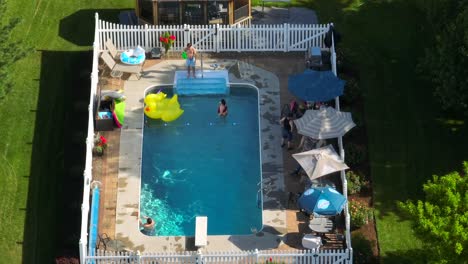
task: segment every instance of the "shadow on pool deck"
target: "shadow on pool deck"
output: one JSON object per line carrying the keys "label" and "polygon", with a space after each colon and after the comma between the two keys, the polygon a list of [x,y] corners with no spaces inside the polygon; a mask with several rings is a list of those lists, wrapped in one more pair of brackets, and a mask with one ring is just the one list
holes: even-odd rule
{"label": "shadow on pool deck", "polygon": [[[288,207],[288,193],[291,192],[295,193],[304,191],[304,184],[296,177],[288,175],[297,167],[296,161],[292,158],[291,154],[296,153],[296,150],[288,151],[282,148],[284,179],[284,190],[275,192],[273,195],[277,196],[277,200],[281,201],[280,208],[271,208],[278,207],[278,203],[264,203],[264,209],[286,209],[287,230],[279,231],[274,228],[266,226],[257,236],[267,234],[277,236],[277,246],[274,248],[283,249],[293,248],[298,249],[302,249],[301,240],[303,234],[312,232],[307,225],[307,219],[303,219],[298,213],[297,209],[293,206],[289,205],[290,209]],[[279,80],[280,92],[280,103],[277,107],[281,108],[281,106],[290,102],[294,97],[288,92],[287,85],[288,75],[301,72],[305,69],[304,57],[306,55],[302,52],[294,53],[254,53],[242,54],[238,53],[204,54],[206,60],[219,60],[219,65],[226,61],[236,61],[247,63],[268,71],[276,75]],[[343,248],[343,242],[336,239],[336,236],[330,235],[329,242],[323,248]],[[243,72],[239,72],[240,69],[231,64],[225,66],[229,66],[230,72],[240,79],[243,77]],[[105,168],[101,170],[101,177],[110,177],[117,180],[118,175],[118,171],[114,173],[109,173],[110,171]],[[115,221],[116,212],[110,208],[104,211],[102,217],[111,219]],[[145,64],[145,68],[151,67],[158,63],[165,61],[163,60],[148,60]],[[248,245],[243,245],[236,243],[235,239],[230,239],[233,244],[244,250],[251,249]],[[189,237],[185,242],[185,250],[193,250]],[[111,133],[115,139],[120,136],[120,130],[115,130],[107,133]],[[297,146],[300,136],[295,135],[293,142],[295,147]],[[116,195],[117,189],[110,192]],[[116,201],[107,201],[107,203],[113,204]],[[261,83],[256,83],[259,88],[261,88]],[[334,181],[339,180],[339,178],[334,177]],[[115,232],[108,231],[111,235]],[[110,237],[115,240],[115,235]],[[99,161],[105,166],[105,162]],[[108,223],[110,227],[115,225]],[[339,182],[335,182],[339,186]]]}

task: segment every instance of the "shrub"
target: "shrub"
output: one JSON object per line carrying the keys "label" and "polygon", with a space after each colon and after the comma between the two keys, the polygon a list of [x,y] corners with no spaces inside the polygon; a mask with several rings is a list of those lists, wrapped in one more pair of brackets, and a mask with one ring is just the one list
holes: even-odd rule
{"label": "shrub", "polygon": [[349,165],[347,166],[353,167],[360,164],[364,161],[366,160],[366,150],[364,146],[353,143],[349,143],[345,144],[345,162]]}
{"label": "shrub", "polygon": [[373,209],[369,207],[366,203],[359,201],[353,200],[348,203],[349,212],[351,216],[351,227],[354,229],[360,228],[362,226],[366,224],[372,219],[373,213]]}
{"label": "shrub", "polygon": [[357,79],[353,77],[350,77],[344,80],[346,81],[344,89],[344,94],[340,99],[342,98],[344,102],[351,104],[354,103],[360,99],[362,95],[362,91],[360,87]]}
{"label": "shrub", "polygon": [[353,171],[348,171],[347,173],[346,171],[347,186],[348,194],[352,195],[360,192],[362,188],[368,185],[368,182],[364,180],[363,176]]}

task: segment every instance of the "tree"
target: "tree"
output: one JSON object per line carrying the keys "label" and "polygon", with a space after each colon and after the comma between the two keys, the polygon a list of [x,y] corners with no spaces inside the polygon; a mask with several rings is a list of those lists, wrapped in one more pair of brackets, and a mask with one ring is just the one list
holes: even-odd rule
{"label": "tree", "polygon": [[460,112],[468,116],[468,79],[465,77],[468,76],[468,0],[454,1],[441,0],[439,1],[433,1],[425,6],[425,10],[435,38],[435,45],[426,51],[426,55],[419,65],[423,77],[428,78],[435,86],[434,95],[441,105],[442,109]]}
{"label": "tree", "polygon": [[[11,18],[6,21],[1,19],[0,24],[0,90],[0,99],[4,98],[8,92],[12,90],[13,84],[9,74],[11,71],[11,66],[17,61],[22,58],[26,55],[26,49],[21,41],[15,41],[11,39],[11,34],[14,29],[21,21],[17,18]],[[3,18],[6,16],[6,0],[0,0],[0,17]]]}
{"label": "tree", "polygon": [[427,251],[432,255],[427,258],[433,263],[465,263],[468,259],[468,179],[466,176],[468,173],[468,162],[464,162],[464,176],[457,172],[452,172],[443,176],[438,176],[434,175],[432,179],[422,186],[425,194],[425,200],[414,202],[409,200],[405,202],[399,202],[398,207],[414,221],[414,227],[415,233],[427,246]]}

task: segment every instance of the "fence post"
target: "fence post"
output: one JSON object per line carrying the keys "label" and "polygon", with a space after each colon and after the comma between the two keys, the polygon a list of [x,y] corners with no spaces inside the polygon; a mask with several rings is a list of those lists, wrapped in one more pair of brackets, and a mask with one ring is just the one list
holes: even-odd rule
{"label": "fence post", "polygon": [[204,263],[203,259],[202,261],[203,256],[201,250],[202,249],[198,249],[196,253],[196,264]]}
{"label": "fence post", "polygon": [[289,42],[289,25],[288,23],[284,23],[284,30],[283,28],[284,32],[283,34],[284,38],[284,52],[288,52],[289,50],[290,43]]}
{"label": "fence post", "polygon": [[257,248],[256,248],[254,252],[255,258],[255,262],[258,263],[259,257],[259,252]]}
{"label": "fence post", "polygon": [[145,29],[145,50],[148,50],[149,46],[149,37],[148,24],[145,24],[144,31]]}
{"label": "fence post", "polygon": [[220,38],[219,35],[219,29],[220,25],[218,24],[216,24],[215,27],[215,39],[216,43],[215,47],[215,51],[218,53],[220,52],[219,47]]}
{"label": "fence post", "polygon": [[84,247],[86,247],[83,242],[82,239],[83,238],[80,238],[79,243],[79,248],[80,260],[80,264],[85,264],[86,260],[86,256],[87,256],[86,252],[86,248]]}
{"label": "fence post", "polygon": [[239,52],[240,54],[241,50],[241,39],[240,35],[241,37],[240,31],[241,33],[240,28],[240,24],[237,24],[236,31],[237,29],[237,52]]}
{"label": "fence post", "polygon": [[141,254],[139,250],[137,250],[136,255],[136,259],[138,264],[142,263],[141,262]]}
{"label": "fence post", "polygon": [[184,25],[184,48],[187,43],[191,43],[189,33],[190,35],[190,30],[189,25],[185,24]]}

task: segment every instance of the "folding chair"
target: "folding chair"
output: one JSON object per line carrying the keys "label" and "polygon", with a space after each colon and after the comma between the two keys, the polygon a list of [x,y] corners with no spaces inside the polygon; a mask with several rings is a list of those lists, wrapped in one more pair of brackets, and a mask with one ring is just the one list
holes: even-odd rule
{"label": "folding chair", "polygon": [[117,49],[113,43],[111,39],[108,39],[105,44],[108,50],[112,57],[116,60],[120,60],[120,52],[117,51]]}
{"label": "folding chair", "polygon": [[140,78],[142,69],[142,65],[128,65],[117,63],[115,61],[111,56],[108,51],[104,51],[101,55],[101,57],[105,63],[111,70],[111,76],[116,76],[119,74],[116,72],[120,72],[129,73],[133,75],[138,79]]}

